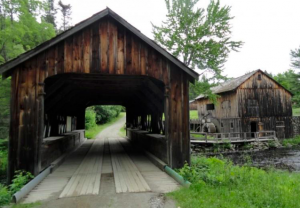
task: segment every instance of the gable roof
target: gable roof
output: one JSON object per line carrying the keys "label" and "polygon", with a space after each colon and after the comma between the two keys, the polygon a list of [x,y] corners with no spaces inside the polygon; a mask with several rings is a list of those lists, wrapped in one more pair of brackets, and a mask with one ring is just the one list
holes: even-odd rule
{"label": "gable roof", "polygon": [[[241,76],[236,78],[231,79],[225,82],[220,84],[217,86],[211,88],[212,92],[215,94],[219,94],[235,90],[242,84],[251,77],[258,72],[260,72],[262,73],[279,85],[285,89],[288,93],[292,94],[292,93],[271,77],[260,69],[259,69],[257,70],[256,70]],[[194,99],[197,100],[203,98],[205,98],[205,96],[201,94],[196,98]]]}
{"label": "gable roof", "polygon": [[130,24],[124,19],[110,9],[107,8],[95,14],[89,18],[77,24],[73,27],[67,30],[53,38],[39,45],[33,49],[24,53],[13,59],[1,65],[0,66],[0,74],[7,72],[15,67],[20,64],[28,60],[38,54],[42,52],[79,31],[101,19],[108,16],[112,18],[145,42],[170,61],[188,74],[193,78],[198,80],[199,74],[187,66],[183,63],[152,40],[140,32],[140,31]]}

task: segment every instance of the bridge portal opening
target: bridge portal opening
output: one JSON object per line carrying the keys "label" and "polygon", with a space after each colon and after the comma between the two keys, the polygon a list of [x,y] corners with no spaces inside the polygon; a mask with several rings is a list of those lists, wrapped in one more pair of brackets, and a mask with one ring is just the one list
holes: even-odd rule
{"label": "bridge portal opening", "polygon": [[[77,133],[86,130],[86,109],[103,110],[103,107],[96,108],[92,106],[102,106],[107,109],[111,106],[121,106],[122,110],[126,109],[126,133],[131,141],[151,151],[163,160],[167,162],[168,158],[167,152],[167,142],[165,137],[164,106],[164,93],[165,85],[160,81],[147,76],[113,75],[85,74],[74,74],[63,74],[50,77],[45,80],[44,117],[45,124],[44,127],[44,135],[43,142],[69,135],[75,132]],[[61,141],[57,140],[57,144],[47,145],[43,146],[46,151],[42,151],[42,168],[46,166],[56,158],[50,152],[55,152],[56,157],[68,150],[79,142],[86,136],[83,133],[78,139],[74,137],[74,141]],[[98,118],[98,124],[105,122]]]}

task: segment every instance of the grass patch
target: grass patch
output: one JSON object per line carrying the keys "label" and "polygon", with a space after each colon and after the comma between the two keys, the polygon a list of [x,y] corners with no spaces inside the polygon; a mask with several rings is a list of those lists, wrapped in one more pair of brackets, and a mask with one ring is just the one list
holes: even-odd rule
{"label": "grass patch", "polygon": [[285,139],[282,141],[282,145],[286,147],[287,146],[289,145],[294,146],[300,145],[300,136],[297,136],[297,137],[290,139]]}
{"label": "grass patch", "polygon": [[118,120],[124,117],[126,114],[125,112],[121,112],[118,117],[116,117],[112,119],[108,122],[104,124],[98,125],[89,129],[90,130],[86,130],[85,134],[86,138],[91,139],[95,138],[101,131],[114,123]]}
{"label": "grass patch", "polygon": [[[193,138],[200,139],[205,139],[205,135],[201,134],[191,134],[192,139]],[[216,138],[209,135],[207,135],[207,139],[210,140],[214,139]]]}
{"label": "grass patch", "polygon": [[198,119],[198,111],[196,110],[190,110],[190,119]]}
{"label": "grass patch", "polygon": [[125,137],[126,137],[126,130],[123,125],[120,129],[118,134],[120,135],[118,136]]}
{"label": "grass patch", "polygon": [[299,208],[300,206],[299,201],[294,199],[300,199],[300,174],[281,171],[271,170],[267,171],[245,165],[246,166],[235,166],[230,161],[223,159],[199,157],[193,157],[191,167],[187,166],[179,170],[179,173],[186,179],[193,183],[190,188],[183,188],[177,191],[167,194],[175,199],[181,208],[221,208],[254,208],[258,207],[281,208]]}
{"label": "grass patch", "polygon": [[300,116],[300,108],[294,108],[292,109],[293,115],[294,116]]}
{"label": "grass patch", "polygon": [[39,202],[34,202],[36,203],[21,204],[16,204],[11,207],[12,208],[31,208],[36,207],[41,205],[41,203]]}

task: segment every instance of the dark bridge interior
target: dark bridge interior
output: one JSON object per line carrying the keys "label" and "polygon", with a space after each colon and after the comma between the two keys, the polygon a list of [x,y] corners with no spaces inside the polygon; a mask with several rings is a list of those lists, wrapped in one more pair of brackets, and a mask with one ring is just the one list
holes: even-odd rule
{"label": "dark bridge interior", "polygon": [[76,129],[84,129],[84,114],[86,107],[94,105],[122,105],[126,107],[127,111],[127,126],[144,130],[148,130],[154,133],[163,133],[163,128],[162,117],[164,109],[164,84],[160,81],[150,77],[144,76],[116,75],[82,74],[63,74],[50,77],[45,80],[45,113],[51,127],[51,136],[56,136],[59,122],[56,118],[59,116],[74,116],[77,120],[77,124]]}

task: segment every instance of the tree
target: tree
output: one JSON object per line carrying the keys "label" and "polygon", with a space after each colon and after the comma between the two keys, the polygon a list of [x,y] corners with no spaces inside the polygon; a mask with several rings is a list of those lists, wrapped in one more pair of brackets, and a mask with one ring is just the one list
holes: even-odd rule
{"label": "tree", "polygon": [[[55,30],[52,24],[45,22],[42,17],[40,21],[38,19],[45,14],[45,6],[44,1],[38,0],[0,0],[0,65],[16,57],[22,53],[35,47],[41,43],[55,36]],[[0,75],[0,139],[6,138],[8,135],[9,110],[10,92],[10,79],[2,80]]]}
{"label": "tree", "polygon": [[167,19],[160,27],[153,25],[153,31],[155,40],[161,45],[171,52],[175,56],[183,60],[185,64],[193,69],[197,69],[208,70],[212,72],[216,78],[220,78],[224,63],[226,62],[229,52],[233,50],[236,51],[241,47],[242,42],[238,41],[230,41],[230,35],[231,33],[230,20],[234,18],[230,16],[231,7],[227,6],[221,7],[219,1],[212,0],[205,11],[204,9],[195,7],[199,0],[165,0],[168,12]]}
{"label": "tree", "polygon": [[62,20],[63,22],[61,27],[60,30],[63,31],[68,30],[66,29],[70,28],[71,14],[72,13],[71,8],[72,8],[70,4],[63,4],[61,0],[58,3],[59,7],[60,5],[60,10],[62,14]]}
{"label": "tree", "polygon": [[292,71],[291,69],[287,71],[282,73],[278,73],[277,75],[273,76],[274,79],[284,87],[288,90],[292,92],[293,94],[292,102],[294,107],[300,107],[300,91],[299,78],[299,74],[297,74],[293,69]]}
{"label": "tree", "polygon": [[291,54],[290,52],[291,58],[291,63],[292,67],[300,69],[300,47],[294,50],[291,50]]}
{"label": "tree", "polygon": [[213,102],[217,102],[216,101],[217,96],[212,94],[210,88],[216,85],[210,83],[208,77],[207,79],[205,75],[202,76],[201,76],[200,80],[195,82],[195,84],[191,84],[189,90],[189,99],[192,100],[199,96],[200,94],[208,96]]}
{"label": "tree", "polygon": [[24,52],[31,49],[41,43],[55,36],[55,30],[52,25],[44,21],[45,20],[38,21],[38,18],[43,15],[44,9],[44,2],[36,0],[24,0],[20,1],[16,0],[0,0],[0,64],[5,62],[15,57]]}
{"label": "tree", "polygon": [[[173,55],[182,60],[185,64],[193,69],[198,69],[202,70],[202,74],[209,71],[211,76],[210,80],[217,80],[217,81],[227,78],[221,74],[228,56],[231,51],[237,51],[242,45],[242,41],[233,41],[230,39],[231,29],[230,22],[233,18],[230,14],[231,7],[227,6],[221,7],[219,1],[211,0],[206,10],[202,8],[196,8],[196,5],[200,0],[165,0],[168,13],[167,16],[167,20],[160,26],[153,25],[153,29],[154,39],[163,47],[172,53]],[[202,93],[209,93],[209,89],[207,92]],[[203,85],[201,88],[204,89]]]}
{"label": "tree", "polygon": [[56,21],[56,17],[54,16],[58,13],[57,12],[54,6],[54,0],[47,0],[46,5],[46,13],[44,17],[45,22],[52,24],[55,29],[57,28]]}
{"label": "tree", "polygon": [[[293,98],[294,106],[296,107],[300,107],[300,73],[298,72],[299,73],[294,73],[292,79],[293,77],[292,83],[293,89],[295,93],[294,94]],[[290,53],[291,57],[291,66],[297,69],[300,69],[300,47],[293,50],[292,49]]]}

